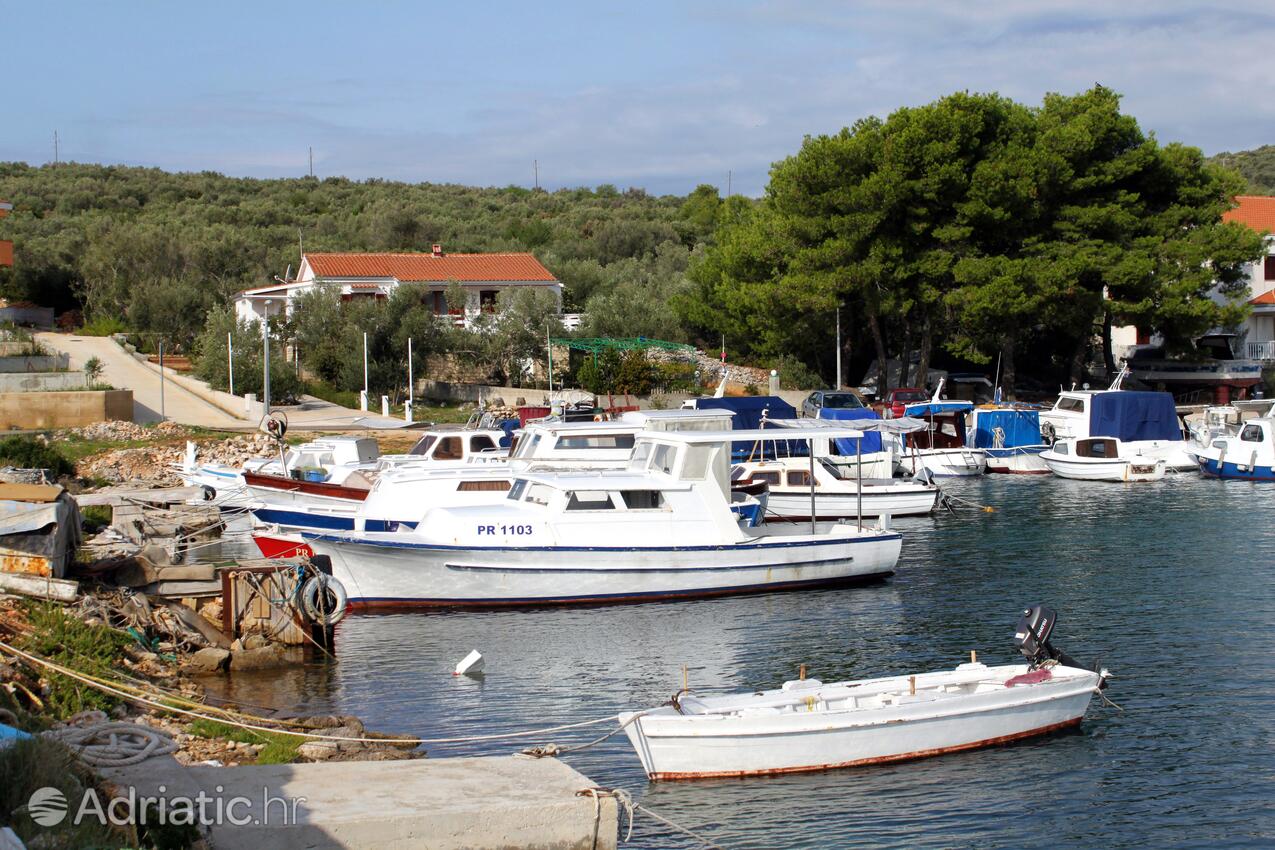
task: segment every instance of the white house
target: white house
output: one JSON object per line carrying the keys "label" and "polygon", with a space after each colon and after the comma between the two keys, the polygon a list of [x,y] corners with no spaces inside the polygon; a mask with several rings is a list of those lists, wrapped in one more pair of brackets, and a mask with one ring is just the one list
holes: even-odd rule
{"label": "white house", "polygon": [[[321,285],[339,288],[341,299],[347,301],[364,298],[385,299],[400,285],[408,284],[420,287],[427,302],[439,317],[449,316],[458,324],[468,324],[482,312],[495,312],[497,297],[501,291],[518,287],[535,287],[553,292],[561,304],[562,285],[531,253],[446,254],[437,244],[430,253],[309,253],[304,255],[295,279],[238,293],[234,304],[238,318],[258,321],[265,316],[291,315],[297,298],[303,293]],[[449,310],[445,293],[452,282],[459,283],[466,291],[467,301],[465,310]]]}
{"label": "white house", "polygon": [[1223,214],[1223,220],[1241,223],[1265,235],[1267,255],[1257,262],[1251,264],[1249,281],[1251,313],[1244,324],[1245,350],[1239,353],[1251,359],[1275,362],[1275,236],[1275,196],[1236,196],[1237,206]]}

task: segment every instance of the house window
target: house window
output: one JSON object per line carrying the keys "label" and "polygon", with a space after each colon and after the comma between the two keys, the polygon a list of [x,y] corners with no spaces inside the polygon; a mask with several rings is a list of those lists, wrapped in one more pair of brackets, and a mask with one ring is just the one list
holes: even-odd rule
{"label": "house window", "polygon": [[1275,281],[1275,255],[1267,255],[1264,260],[1264,280],[1269,281]]}
{"label": "house window", "polygon": [[480,310],[485,313],[495,313],[497,309],[497,301],[498,291],[494,290],[480,290]]}
{"label": "house window", "polygon": [[446,315],[448,312],[445,293],[441,291],[436,291],[432,293],[432,308],[435,315],[438,316]]}

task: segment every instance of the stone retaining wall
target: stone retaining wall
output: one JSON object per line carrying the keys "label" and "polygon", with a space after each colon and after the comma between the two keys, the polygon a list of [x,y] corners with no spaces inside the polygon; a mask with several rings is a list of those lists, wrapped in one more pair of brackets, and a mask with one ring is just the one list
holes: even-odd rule
{"label": "stone retaining wall", "polygon": [[69,371],[65,372],[0,372],[0,392],[14,393],[52,391],[67,391],[85,389],[88,385],[87,375],[82,371]]}
{"label": "stone retaining wall", "polygon": [[79,427],[110,419],[131,421],[133,417],[133,395],[131,390],[0,393],[0,430],[24,429],[28,430]]}

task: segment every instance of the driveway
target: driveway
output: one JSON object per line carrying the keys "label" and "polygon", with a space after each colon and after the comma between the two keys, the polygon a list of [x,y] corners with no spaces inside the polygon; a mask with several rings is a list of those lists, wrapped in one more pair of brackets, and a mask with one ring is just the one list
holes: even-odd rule
{"label": "driveway", "polygon": [[85,362],[96,356],[103,366],[99,380],[116,388],[133,390],[134,421],[140,423],[156,422],[164,418],[184,424],[216,428],[242,429],[248,423],[230,416],[219,408],[172,381],[165,381],[161,398],[161,379],[157,369],[148,368],[123,349],[112,338],[49,333],[36,334],[38,341],[46,347],[69,355],[71,370],[82,369]]}

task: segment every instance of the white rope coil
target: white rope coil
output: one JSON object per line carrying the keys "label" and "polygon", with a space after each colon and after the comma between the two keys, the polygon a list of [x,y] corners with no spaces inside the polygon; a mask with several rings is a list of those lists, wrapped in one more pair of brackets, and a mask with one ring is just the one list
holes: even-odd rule
{"label": "white rope coil", "polygon": [[155,756],[177,752],[178,746],[169,734],[145,725],[129,722],[107,721],[104,712],[92,711],[75,715],[67,725],[44,732],[41,736],[59,742],[75,750],[82,761],[93,767],[118,767],[136,764]]}

